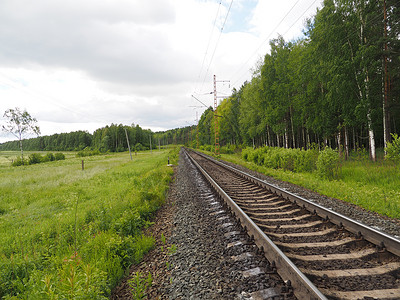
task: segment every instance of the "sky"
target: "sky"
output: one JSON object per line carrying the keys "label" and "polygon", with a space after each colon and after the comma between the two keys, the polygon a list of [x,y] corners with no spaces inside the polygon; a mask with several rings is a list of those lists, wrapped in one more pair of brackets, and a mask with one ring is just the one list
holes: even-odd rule
{"label": "sky", "polygon": [[[90,132],[110,124],[139,125],[143,128],[158,131],[193,125],[206,108],[200,102],[213,106],[213,75],[217,75],[217,97],[229,96],[233,88],[239,89],[245,81],[251,79],[252,73],[265,54],[269,52],[269,41],[281,35],[287,40],[302,38],[306,19],[314,15],[322,0],[130,0],[0,0],[0,125],[7,120],[2,116],[7,109],[18,107],[37,119],[42,135],[83,130]],[[16,139],[11,135],[0,132],[0,143]]]}

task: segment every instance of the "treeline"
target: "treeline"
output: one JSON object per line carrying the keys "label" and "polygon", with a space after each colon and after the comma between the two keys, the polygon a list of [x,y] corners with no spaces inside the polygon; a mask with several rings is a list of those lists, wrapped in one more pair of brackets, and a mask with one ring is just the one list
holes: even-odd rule
{"label": "treeline", "polygon": [[173,144],[180,145],[184,145],[188,146],[190,144],[193,148],[195,143],[196,137],[196,125],[191,125],[193,126],[189,126],[178,128],[172,129],[165,131],[159,131],[154,134],[154,142],[157,143],[155,146]]}
{"label": "treeline", "polygon": [[[311,144],[326,145],[343,150],[347,155],[351,149],[364,148],[369,149],[371,158],[375,160],[375,147],[384,147],[391,138],[391,134],[399,132],[400,108],[400,6],[398,0],[375,1],[359,0],[325,0],[323,6],[307,24],[304,38],[294,41],[286,41],[281,37],[270,41],[271,51],[257,67],[250,82],[246,82],[239,90],[233,90],[233,94],[219,105],[217,111],[220,135],[219,141],[220,145],[233,144],[245,144],[251,146],[269,146],[289,148],[306,148]],[[214,112],[210,107],[202,115],[198,125],[200,144],[214,144]]]}
{"label": "treeline", "polygon": [[[98,150],[101,152],[120,152],[128,150],[126,135],[127,132],[131,149],[139,151],[141,150],[150,149],[150,144],[154,134],[151,130],[143,129],[138,125],[125,126],[121,124],[112,124],[96,130],[92,135],[86,131],[80,131],[56,134],[48,136],[43,136],[35,138],[27,139],[23,141],[23,149],[29,151],[80,151],[84,149],[89,149]],[[20,150],[19,141],[10,141],[0,145],[0,151],[11,151]]]}

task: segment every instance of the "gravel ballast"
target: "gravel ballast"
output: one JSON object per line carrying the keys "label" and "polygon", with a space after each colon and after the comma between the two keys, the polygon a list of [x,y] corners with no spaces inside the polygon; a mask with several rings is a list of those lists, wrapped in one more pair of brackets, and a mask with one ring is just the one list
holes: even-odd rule
{"label": "gravel ballast", "polygon": [[[179,163],[175,170],[175,180],[171,186],[166,204],[158,213],[155,219],[155,223],[147,230],[147,234],[152,234],[156,239],[156,246],[144,259],[139,265],[132,266],[130,270],[130,277],[137,272],[147,275],[150,271],[153,278],[153,282],[147,293],[148,299],[290,299],[295,299],[292,295],[292,291],[286,285],[231,215],[227,211],[189,159],[181,152]],[[132,299],[132,293],[127,283],[128,275],[113,292],[111,299]],[[161,232],[165,238],[161,240]]]}

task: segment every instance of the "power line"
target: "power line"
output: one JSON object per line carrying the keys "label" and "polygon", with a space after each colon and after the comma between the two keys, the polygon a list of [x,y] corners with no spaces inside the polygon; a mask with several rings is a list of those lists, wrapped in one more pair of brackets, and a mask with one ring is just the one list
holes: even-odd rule
{"label": "power line", "polygon": [[219,43],[220,39],[221,36],[225,25],[229,14],[232,6],[233,0],[231,0],[231,2],[227,13],[225,17],[225,19],[221,28],[220,33],[217,40],[213,53],[208,66],[205,74],[203,80],[200,90],[203,88],[204,83],[209,71],[211,65],[215,54]]}
{"label": "power line", "polygon": [[[276,30],[291,12],[298,3],[301,0],[297,0],[285,15],[274,28],[269,34],[260,44],[257,48],[250,56],[241,66],[238,70],[232,77],[233,78],[240,72],[242,68],[246,66],[249,61],[254,57],[254,55],[258,53],[258,52],[265,43],[268,39],[269,40],[272,35],[273,34],[274,34]],[[234,85],[241,79],[239,79],[232,84]]]}
{"label": "power line", "polygon": [[201,73],[202,73],[205,60],[208,53],[208,51],[211,41],[214,31],[216,23],[219,13],[222,1],[223,0],[220,0],[220,2],[217,11],[212,28],[209,40],[208,41],[208,42],[205,53],[200,70],[198,77],[198,81],[200,79]]}

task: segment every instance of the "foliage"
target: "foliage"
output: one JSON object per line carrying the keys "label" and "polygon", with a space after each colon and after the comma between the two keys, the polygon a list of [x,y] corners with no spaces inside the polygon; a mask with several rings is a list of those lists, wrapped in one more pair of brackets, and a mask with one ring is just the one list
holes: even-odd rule
{"label": "foliage", "polygon": [[7,118],[6,125],[2,125],[2,130],[11,134],[18,138],[19,143],[19,147],[21,151],[21,158],[22,156],[21,162],[24,163],[23,154],[23,145],[22,141],[24,137],[28,134],[32,133],[38,135],[40,134],[40,129],[36,124],[37,120],[30,115],[26,110],[22,111],[17,107],[14,109],[10,109],[6,110],[3,117]]}
{"label": "foliage", "polygon": [[319,153],[317,163],[316,162],[317,168],[317,173],[320,177],[330,179],[335,179],[339,178],[340,165],[339,164],[340,162],[338,153],[330,148],[327,147],[327,148],[322,151]]}
{"label": "foliage", "polygon": [[28,159],[29,160],[24,160],[24,163],[22,163],[22,158],[18,157],[12,162],[12,166],[30,165],[48,162],[62,160],[66,159],[65,158],[65,154],[59,152],[54,155],[53,153],[47,153],[43,156],[39,153],[33,153],[29,154]]}
{"label": "foliage", "polygon": [[393,162],[397,164],[400,162],[400,137],[396,134],[392,134],[392,142],[388,142],[386,147],[385,150],[387,152],[386,159]]}
{"label": "foliage", "polygon": [[80,151],[75,155],[78,157],[84,157],[97,155],[101,154],[99,150],[98,149],[92,150],[88,147],[86,147],[86,148]]}
{"label": "foliage", "polygon": [[54,157],[56,161],[57,160],[65,160],[65,155],[63,153],[59,152],[57,152]]}
{"label": "foliage", "polygon": [[33,153],[29,155],[28,161],[29,165],[41,163],[43,159],[43,157],[39,154],[37,153]]}
{"label": "foliage", "polygon": [[253,162],[259,165],[265,166],[269,168],[278,169],[282,169],[291,171],[296,172],[311,172],[316,169],[316,163],[318,155],[317,150],[313,149],[308,150],[298,149],[288,149],[272,147],[261,147],[253,150],[253,149],[248,147],[242,151],[242,157],[244,160]]}
{"label": "foliage", "polygon": [[[100,152],[119,152],[128,150],[125,130],[127,131],[128,137],[131,145],[140,145],[137,150],[138,151],[149,149],[150,137],[153,137],[153,133],[149,130],[143,130],[140,126],[136,125],[127,126],[111,124],[112,125],[97,129],[92,135],[86,131],[80,131],[56,134],[49,136],[45,136],[34,138],[24,140],[24,149],[32,151],[78,151],[80,156],[87,156],[96,155]],[[0,145],[0,150],[19,150],[19,141],[10,141]]]}
{"label": "foliage", "polygon": [[[44,162],[55,161],[56,159],[56,158],[53,153],[46,153],[46,155],[41,159],[43,163]],[[57,157],[60,158],[60,156]],[[61,160],[59,159],[58,159],[56,160]],[[64,158],[65,160],[65,155]],[[60,154],[62,154],[61,152]]]}
{"label": "foliage", "polygon": [[145,299],[147,290],[152,284],[152,277],[150,272],[147,277],[142,276],[141,272],[136,272],[131,279],[128,280],[128,285],[131,287],[133,299],[140,300]]}
{"label": "foliage", "polygon": [[137,143],[134,147],[134,150],[137,151],[141,151],[145,150],[145,148],[141,143]]}
{"label": "foliage", "polygon": [[85,171],[80,170],[80,159],[72,157],[56,164],[41,164],[22,169],[3,166],[1,170],[2,174],[2,192],[0,196],[1,209],[0,238],[0,298],[65,299],[107,299],[111,290],[119,281],[130,264],[139,262],[145,253],[154,246],[154,237],[142,236],[140,228],[148,225],[155,211],[162,205],[171,179],[172,169],[166,166],[167,155],[174,164],[177,160],[177,149],[172,149],[170,153],[155,151],[135,157],[134,161],[127,160],[125,155],[92,156],[87,159]]}
{"label": "foliage", "polygon": [[24,159],[23,161],[21,157],[17,157],[14,161],[13,159],[12,166],[18,166],[27,165],[28,163],[28,161]]}

